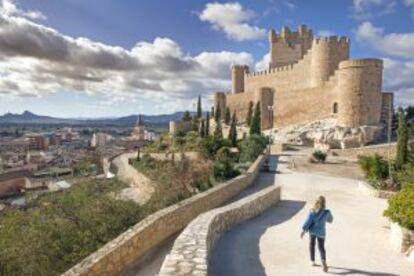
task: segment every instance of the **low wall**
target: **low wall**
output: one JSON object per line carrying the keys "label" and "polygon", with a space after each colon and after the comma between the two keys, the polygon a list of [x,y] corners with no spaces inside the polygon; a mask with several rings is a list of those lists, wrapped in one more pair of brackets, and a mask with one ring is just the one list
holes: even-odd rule
{"label": "low wall", "polygon": [[388,158],[388,154],[390,151],[390,155],[391,159],[394,159],[396,155],[396,143],[390,143],[392,144],[385,143],[387,144],[382,144],[362,147],[356,148],[342,149],[333,149],[329,150],[329,152],[335,155],[342,157],[354,159],[357,159],[359,155],[365,155],[365,156],[377,154],[385,158]]}
{"label": "low wall", "polygon": [[195,218],[200,214],[223,204],[243,190],[251,184],[257,175],[266,156],[261,154],[251,166],[246,174],[237,177],[224,183],[218,185],[206,191],[157,212],[149,216],[92,254],[63,274],[67,276],[76,275],[118,275],[122,269],[143,256],[152,249],[160,244],[169,237],[182,229]]}
{"label": "low wall", "polygon": [[208,275],[208,268],[209,256],[216,242],[222,234],[236,224],[249,219],[261,213],[268,208],[276,204],[280,199],[281,187],[272,186],[226,206],[212,210],[199,216],[192,222],[185,229],[176,240],[172,249],[165,259],[160,271],[159,276],[182,275]]}
{"label": "low wall", "polygon": [[392,247],[396,250],[401,253],[408,253],[409,248],[413,246],[414,246],[414,232],[402,227],[399,224],[392,222],[390,224],[390,240]]}
{"label": "low wall", "polygon": [[358,184],[358,189],[364,193],[368,195],[384,199],[389,199],[393,194],[394,196],[395,192],[391,191],[380,190],[376,189],[369,184],[364,181],[359,181]]}

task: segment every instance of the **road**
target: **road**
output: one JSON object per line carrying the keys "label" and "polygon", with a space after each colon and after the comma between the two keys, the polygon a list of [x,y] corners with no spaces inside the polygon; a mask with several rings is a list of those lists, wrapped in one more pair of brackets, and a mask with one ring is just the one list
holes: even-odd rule
{"label": "road", "polygon": [[[386,206],[386,201],[363,194],[357,189],[357,180],[290,171],[287,167],[289,156],[282,156],[279,163],[279,172],[276,177],[276,184],[282,186],[282,201],[276,206],[270,209],[261,215],[234,228],[225,234],[218,242],[212,253],[211,261],[209,267],[209,275],[217,276],[226,275],[250,276],[271,275],[356,275],[389,276],[400,275],[409,276],[414,275],[414,264],[409,261],[390,247],[388,236],[388,221],[381,215]],[[330,268],[328,273],[323,272],[317,257],[318,267],[311,267],[308,254],[308,237],[300,239],[301,226],[314,202],[319,195],[324,195],[327,200],[327,206],[332,212],[334,216],[333,224],[327,226],[327,235],[326,244],[328,264]]]}

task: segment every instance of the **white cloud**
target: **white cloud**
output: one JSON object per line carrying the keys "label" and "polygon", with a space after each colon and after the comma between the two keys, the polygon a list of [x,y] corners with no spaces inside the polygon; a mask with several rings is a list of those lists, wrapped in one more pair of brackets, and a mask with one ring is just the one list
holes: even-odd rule
{"label": "white cloud", "polygon": [[356,19],[361,20],[371,18],[377,16],[389,14],[393,13],[395,11],[395,7],[397,3],[396,0],[353,0],[353,14]]}
{"label": "white cloud", "polygon": [[356,37],[358,41],[363,42],[368,44],[374,48],[386,54],[406,58],[414,58],[414,33],[396,33],[384,34],[384,30],[381,28],[375,27],[372,23],[368,22],[364,22],[360,24],[356,32]]}
{"label": "white cloud", "polygon": [[174,40],[167,38],[155,38],[152,42],[140,41],[131,49],[108,45],[85,38],[76,38],[64,35],[56,30],[34,22],[21,16],[0,13],[0,94],[16,96],[43,96],[63,91],[123,99],[149,99],[160,102],[169,102],[173,99],[178,99],[179,103],[186,104],[198,94],[210,94],[215,91],[224,91],[230,88],[230,68],[232,64],[239,63],[253,65],[253,58],[249,53],[223,52],[203,52],[195,56],[185,55],[180,47]]}
{"label": "white cloud", "polygon": [[228,38],[238,41],[252,40],[263,39],[266,35],[266,31],[263,29],[256,26],[253,26],[247,23],[256,16],[253,11],[243,8],[241,4],[237,2],[229,3],[219,3],[208,3],[199,16],[200,20],[211,23],[214,29],[222,31],[226,34]]}
{"label": "white cloud", "polygon": [[18,7],[15,0],[2,0],[0,4],[0,13],[4,16],[19,16],[26,17],[32,19],[40,19],[45,20],[46,16],[39,11],[34,11],[28,10],[30,11],[24,11]]}
{"label": "white cloud", "polygon": [[384,58],[384,91],[390,91],[395,93],[395,102],[397,106],[403,106],[414,105],[414,60],[402,61],[386,58]]}
{"label": "white cloud", "polygon": [[414,19],[414,0],[404,0],[404,4],[408,7],[412,9],[412,16]]}
{"label": "white cloud", "polygon": [[262,59],[255,64],[255,69],[256,71],[260,71],[265,70],[269,68],[270,58],[270,53],[268,53],[264,55]]}
{"label": "white cloud", "polygon": [[394,92],[396,104],[400,106],[414,105],[414,33],[392,33],[386,34],[382,28],[376,27],[370,22],[361,23],[356,32],[356,37],[359,42],[365,43],[386,55],[396,57],[394,58],[387,57],[383,58],[384,62],[384,90]]}
{"label": "white cloud", "polygon": [[337,34],[333,31],[329,30],[321,30],[319,31],[318,31],[317,35],[321,37],[327,37],[336,35]]}

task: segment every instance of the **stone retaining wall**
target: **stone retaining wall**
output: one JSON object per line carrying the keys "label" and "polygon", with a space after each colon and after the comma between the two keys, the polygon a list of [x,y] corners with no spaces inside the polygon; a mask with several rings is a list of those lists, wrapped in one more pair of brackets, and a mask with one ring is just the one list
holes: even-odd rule
{"label": "stone retaining wall", "polygon": [[201,193],[157,212],[149,216],[92,254],[63,274],[67,276],[78,275],[118,275],[122,269],[138,259],[157,246],[169,237],[182,229],[195,218],[200,214],[223,204],[253,183],[266,156],[261,154],[256,160],[249,169],[247,173],[214,187],[205,192]]}
{"label": "stone retaining wall", "polygon": [[381,190],[376,189],[369,184],[364,181],[359,181],[358,184],[358,189],[364,193],[368,195],[384,199],[388,199],[397,192]]}
{"label": "stone retaining wall", "polygon": [[381,144],[369,146],[355,148],[343,149],[344,150],[338,149],[333,149],[329,150],[329,152],[335,155],[342,157],[354,159],[357,159],[359,155],[365,155],[365,156],[377,154],[385,158],[388,158],[388,153],[390,150],[390,155],[391,159],[394,159],[396,155],[396,143],[390,143],[392,144],[384,143],[386,144]]}
{"label": "stone retaining wall", "polygon": [[414,232],[402,227],[397,223],[391,221],[390,226],[390,240],[393,248],[399,252],[402,253],[409,253],[408,251],[410,247],[414,246]]}
{"label": "stone retaining wall", "polygon": [[263,190],[223,207],[212,210],[197,217],[194,221],[189,224],[176,240],[171,251],[165,260],[158,276],[201,275],[208,275],[208,266],[209,256],[216,242],[222,234],[236,224],[258,215],[268,208],[276,204],[280,199],[281,188],[276,186],[272,186]]}

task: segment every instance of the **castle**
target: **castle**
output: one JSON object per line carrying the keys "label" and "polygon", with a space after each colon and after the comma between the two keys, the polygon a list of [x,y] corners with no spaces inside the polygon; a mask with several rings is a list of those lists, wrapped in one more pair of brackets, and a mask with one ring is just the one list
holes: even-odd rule
{"label": "castle", "polygon": [[327,37],[314,37],[313,32],[304,25],[300,25],[297,31],[292,31],[287,27],[283,27],[279,35],[273,30],[269,31],[270,57],[270,62],[267,69],[259,72],[250,72],[249,67],[245,65],[234,65],[231,70],[232,80],[231,93],[217,92],[215,96],[216,111],[218,104],[223,115],[227,107],[231,112],[235,112],[239,121],[245,121],[247,115],[250,102],[256,103],[260,101],[262,129],[278,128],[335,117],[338,126],[353,128],[364,126],[377,126],[382,123],[386,124],[388,113],[393,108],[393,93],[382,93],[382,82],[383,62],[379,59],[350,59],[350,38],[333,36]]}

